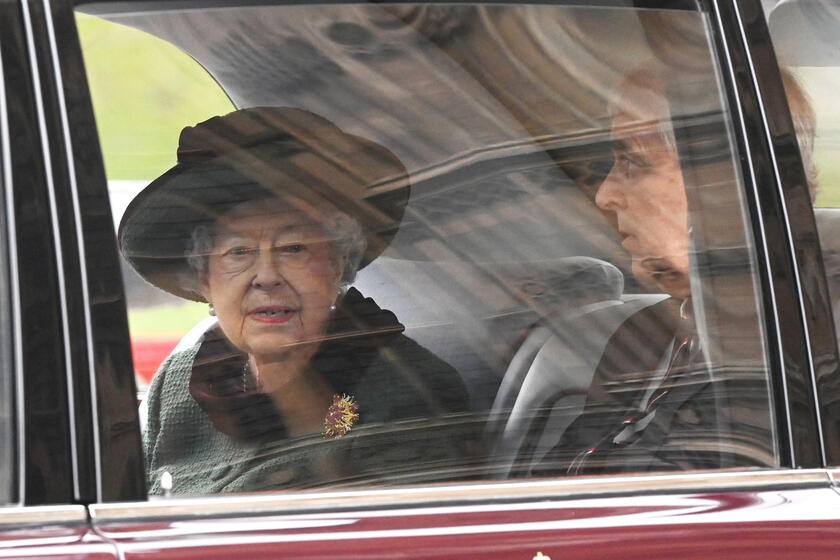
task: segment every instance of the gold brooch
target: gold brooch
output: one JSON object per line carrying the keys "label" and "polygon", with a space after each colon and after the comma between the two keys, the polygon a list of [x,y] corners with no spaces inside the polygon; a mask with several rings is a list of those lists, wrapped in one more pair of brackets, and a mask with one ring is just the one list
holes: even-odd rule
{"label": "gold brooch", "polygon": [[352,396],[334,394],[332,403],[325,416],[323,437],[327,439],[337,439],[343,437],[352,427],[357,421],[359,417],[358,410],[358,404],[354,401]]}

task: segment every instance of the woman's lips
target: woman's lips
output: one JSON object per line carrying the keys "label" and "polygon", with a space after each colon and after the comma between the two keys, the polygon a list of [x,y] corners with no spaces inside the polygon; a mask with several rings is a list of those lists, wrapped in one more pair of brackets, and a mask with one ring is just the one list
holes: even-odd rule
{"label": "woman's lips", "polygon": [[287,322],[292,319],[297,311],[289,307],[281,306],[263,306],[250,311],[248,315],[256,321],[271,324],[282,324]]}

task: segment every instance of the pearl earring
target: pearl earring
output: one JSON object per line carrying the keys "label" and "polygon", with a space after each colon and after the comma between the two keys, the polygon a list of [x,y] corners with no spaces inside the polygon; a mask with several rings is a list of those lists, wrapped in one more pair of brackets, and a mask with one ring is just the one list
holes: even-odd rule
{"label": "pearl earring", "polygon": [[332,304],[330,305],[329,310],[332,312],[336,310],[338,300],[339,300],[344,296],[344,291],[341,286],[336,289],[336,298]]}
{"label": "pearl earring", "polygon": [[211,316],[216,316],[216,311],[213,305],[211,304],[209,304],[208,310],[208,314]]}

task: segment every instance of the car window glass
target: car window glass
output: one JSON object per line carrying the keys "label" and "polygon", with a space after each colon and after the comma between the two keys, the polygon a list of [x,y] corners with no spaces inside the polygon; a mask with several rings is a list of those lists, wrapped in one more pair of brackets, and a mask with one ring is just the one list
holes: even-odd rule
{"label": "car window glass", "polygon": [[[121,78],[88,66],[110,182],[123,172],[107,156],[129,160],[139,189],[121,214],[118,239],[129,266],[157,291],[200,306],[207,318],[160,364],[147,396],[144,441],[150,492],[187,494],[540,476],[779,466],[754,251],[730,120],[704,13],[681,10],[638,10],[538,5],[404,4],[276,5],[141,12],[97,3],[83,25],[116,25],[114,33],[157,36],[201,63],[229,97],[234,107],[211,107],[197,97],[195,110],[155,115],[172,134],[156,162],[133,153],[146,140],[145,117],[125,116],[131,95],[150,96],[164,107],[176,103],[192,78],[169,77],[170,92],[133,87],[115,99],[109,84]],[[148,316],[156,328],[200,320],[179,309]],[[116,113],[114,131],[100,109],[108,103]],[[86,60],[97,52],[81,28]],[[150,81],[158,76],[153,61],[139,72]]]}
{"label": "car window glass", "polygon": [[[175,163],[175,154],[171,147],[177,140],[181,128],[215,114],[227,112],[233,107],[226,95],[198,63],[166,42],[124,26],[77,13],[77,22],[100,139],[116,226],[127,204],[149,181]],[[123,260],[121,267],[127,295],[132,352],[138,389],[144,392],[158,366],[179,341],[207,313],[204,308],[171,296],[149,285]]]}

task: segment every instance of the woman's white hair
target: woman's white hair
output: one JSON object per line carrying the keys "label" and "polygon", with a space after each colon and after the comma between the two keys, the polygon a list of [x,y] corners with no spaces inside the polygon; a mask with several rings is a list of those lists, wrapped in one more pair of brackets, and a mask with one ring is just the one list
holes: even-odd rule
{"label": "woman's white hair", "polygon": [[[337,210],[325,214],[324,218],[320,223],[320,227],[330,243],[332,257],[336,259],[343,259],[345,264],[340,279],[340,285],[343,293],[352,284],[355,278],[367,246],[367,240],[358,221],[345,213]],[[187,261],[197,280],[201,281],[207,273],[207,257],[212,251],[215,245],[214,236],[214,225],[198,225],[192,232],[186,252]]]}

